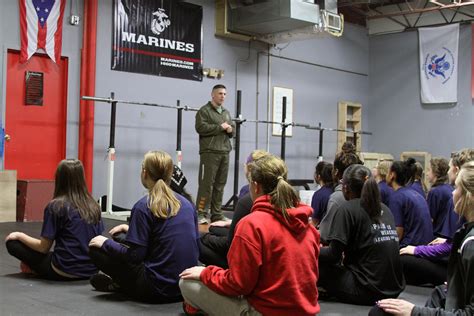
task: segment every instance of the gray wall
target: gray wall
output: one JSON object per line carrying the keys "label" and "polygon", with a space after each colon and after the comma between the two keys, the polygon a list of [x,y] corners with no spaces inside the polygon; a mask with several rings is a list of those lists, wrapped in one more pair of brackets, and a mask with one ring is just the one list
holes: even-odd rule
{"label": "gray wall", "polygon": [[[202,82],[191,81],[114,71],[110,70],[112,26],[112,0],[100,0],[99,5],[96,96],[108,96],[112,91],[121,99],[172,105],[179,99],[186,105],[198,108],[209,100],[211,87],[219,82],[228,86],[228,98],[226,104],[231,113],[235,113],[235,89],[243,90],[242,114],[247,119],[267,119],[268,85],[292,88],[294,95],[294,121],[333,128],[337,126],[337,101],[344,100],[360,102],[365,106],[368,102],[369,77],[274,58],[270,58],[270,78],[268,78],[268,58],[258,52],[268,53],[267,45],[251,43],[250,50],[248,43],[214,37],[214,0],[192,1],[204,7],[203,66],[224,69],[226,74],[221,80],[205,78]],[[176,110],[119,104],[117,114],[114,204],[129,208],[145,192],[139,180],[140,164],[144,153],[151,149],[162,149],[174,155],[176,143]],[[311,40],[282,44],[270,49],[269,53],[367,74],[369,70],[368,58],[369,44],[365,29],[346,24],[344,37],[340,38],[326,36]],[[80,51],[82,44],[82,24],[78,27],[69,25],[65,19],[63,38],[63,54],[69,58],[67,157],[77,157],[78,148],[79,87]],[[293,136],[287,140],[286,156],[291,178],[311,178],[318,153],[318,132],[294,127]],[[106,155],[109,139],[110,107],[103,103],[95,103],[95,118],[93,194],[97,197],[106,193],[107,169]],[[18,1],[0,1],[0,44],[2,48],[2,61],[0,65],[0,85],[5,89],[6,49],[20,49],[18,7]],[[194,130],[194,112],[185,112],[183,120],[183,168],[189,182],[188,189],[194,197],[197,191],[198,151],[198,137]],[[267,144],[267,126],[246,123],[242,129],[240,164],[254,148],[267,148],[275,154],[280,154],[280,138],[271,136]],[[325,159],[332,160],[336,149],[336,133],[326,132],[324,142]],[[231,165],[224,200],[231,197],[233,180],[233,151]],[[368,112],[364,107],[363,128],[370,131]],[[4,116],[5,100],[3,92],[0,107],[0,115]],[[364,140],[364,150],[372,139],[367,136]],[[83,1],[77,1],[82,19]],[[66,13],[68,17],[71,1],[67,2]],[[244,184],[244,176],[240,173],[240,185]]]}
{"label": "gray wall", "polygon": [[[78,26],[71,26],[68,22],[68,17],[70,9],[71,1],[67,1],[63,27],[63,36],[62,55],[68,57],[69,61],[68,68],[68,91],[67,118],[66,157],[77,157],[78,153],[78,129],[79,107],[79,91],[80,69],[80,55],[82,44],[82,25]],[[6,87],[6,75],[7,49],[20,50],[20,34],[18,1],[0,1],[0,44],[2,48],[1,53],[0,74],[0,86],[5,93]],[[0,108],[0,113],[3,125],[8,133],[8,122],[4,122],[5,104],[6,95],[2,93]],[[82,1],[75,1],[77,4],[77,9],[75,4],[72,12],[78,12],[82,17],[83,8]]]}
{"label": "gray wall", "polygon": [[[180,98],[182,104],[198,108],[209,100],[211,87],[220,82],[228,87],[227,108],[235,114],[235,89],[243,90],[242,115],[249,119],[267,119],[267,70],[268,60],[266,56],[257,57],[259,51],[267,52],[267,45],[252,43],[250,49],[248,43],[214,37],[214,1],[192,1],[204,7],[203,67],[225,69],[225,76],[220,80],[206,78],[199,82],[120,72],[110,70],[110,55],[112,24],[112,0],[99,2],[99,28],[98,41],[100,45],[97,57],[97,74],[96,95],[108,96],[112,90],[121,99],[172,105]],[[176,110],[128,105],[119,105],[117,114],[115,179],[114,204],[129,207],[145,192],[139,181],[140,163],[144,153],[151,149],[162,149],[174,155],[176,140]],[[368,81],[367,77],[271,58],[271,85],[292,88],[294,95],[294,121],[316,125],[319,121],[326,127],[337,127],[337,101],[350,100],[367,104]],[[325,37],[307,41],[278,45],[279,49],[271,49],[270,53],[368,74],[368,39],[363,28],[347,26],[345,36],[341,38]],[[291,178],[311,178],[318,151],[318,132],[299,129],[293,130],[293,137],[288,138],[286,156]],[[94,175],[94,194],[98,196],[106,193],[107,164],[105,160],[109,131],[110,110],[108,105],[97,103],[95,112]],[[194,112],[185,112],[183,116],[183,168],[188,180],[188,189],[193,196],[197,194],[198,149],[198,137],[194,129]],[[255,124],[246,123],[242,128],[241,149],[241,163],[257,145]],[[332,159],[336,150],[336,134],[327,132],[324,144],[327,158]],[[259,125],[258,130],[258,148],[267,148],[266,125]],[[231,167],[224,197],[226,201],[232,195],[233,173],[233,155],[232,151]],[[270,137],[269,150],[275,154],[280,154],[280,138]],[[257,58],[259,58],[258,77],[259,94],[257,107]],[[364,113],[364,128],[368,128],[368,116]],[[240,185],[245,181],[241,172]],[[236,69],[236,62],[241,59],[246,61],[239,62]]]}
{"label": "gray wall", "polygon": [[471,98],[471,30],[470,25],[460,27],[459,51],[458,104],[441,104],[435,105],[421,104],[420,93],[418,42],[418,32],[408,32],[390,35],[376,36],[370,38],[369,95],[369,118],[374,135],[369,143],[369,151],[391,153],[397,160],[402,151],[426,151],[435,156],[449,157],[450,152],[466,147],[474,147],[474,109]]}

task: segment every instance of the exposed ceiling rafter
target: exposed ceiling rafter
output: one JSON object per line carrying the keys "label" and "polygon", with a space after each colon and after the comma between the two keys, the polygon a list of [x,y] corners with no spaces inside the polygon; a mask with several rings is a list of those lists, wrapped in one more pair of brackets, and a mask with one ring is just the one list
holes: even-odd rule
{"label": "exposed ceiling rafter", "polygon": [[431,12],[438,11],[447,10],[458,9],[465,6],[470,6],[474,5],[474,2],[469,2],[455,3],[447,5],[444,4],[440,5],[442,3],[437,2],[429,1],[435,5],[435,6],[416,9],[406,10],[401,10],[397,12],[384,13],[380,14],[379,13],[375,14],[369,14],[367,17],[368,20],[371,20],[384,18],[400,16],[404,16],[414,14]]}

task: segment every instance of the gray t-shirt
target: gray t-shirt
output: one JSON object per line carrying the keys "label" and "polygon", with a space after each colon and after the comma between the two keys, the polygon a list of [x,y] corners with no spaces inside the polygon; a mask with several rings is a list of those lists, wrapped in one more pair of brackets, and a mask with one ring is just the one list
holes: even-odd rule
{"label": "gray t-shirt", "polygon": [[342,184],[338,184],[335,188],[333,193],[331,194],[328,202],[327,211],[325,215],[321,221],[319,226],[319,230],[321,238],[321,243],[327,244],[327,239],[332,222],[336,213],[342,204],[346,201],[343,195],[342,190]]}

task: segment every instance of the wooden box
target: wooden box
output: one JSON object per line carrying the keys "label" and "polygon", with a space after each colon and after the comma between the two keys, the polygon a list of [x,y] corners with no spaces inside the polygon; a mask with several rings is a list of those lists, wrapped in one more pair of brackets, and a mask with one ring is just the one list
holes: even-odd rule
{"label": "wooden box", "polygon": [[18,180],[17,185],[18,190],[17,203],[17,214],[16,218],[18,222],[38,221],[42,221],[45,207],[50,202],[53,197],[54,191],[54,180]]}
{"label": "wooden box", "polygon": [[17,174],[16,170],[1,170],[0,173],[0,222],[14,222],[16,219],[16,207],[17,185]]}

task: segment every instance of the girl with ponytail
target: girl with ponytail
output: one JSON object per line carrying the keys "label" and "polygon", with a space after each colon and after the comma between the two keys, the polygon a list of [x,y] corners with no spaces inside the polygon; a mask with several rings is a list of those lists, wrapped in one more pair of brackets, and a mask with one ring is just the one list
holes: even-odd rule
{"label": "girl with ponytail", "polygon": [[342,147],[340,152],[337,153],[334,160],[333,169],[333,178],[335,185],[334,191],[330,196],[327,205],[326,213],[319,223],[319,229],[321,236],[322,243],[326,245],[327,243],[327,237],[330,232],[329,229],[332,225],[332,221],[340,206],[345,200],[342,191],[342,187],[341,180],[344,172],[350,165],[357,164],[363,165],[363,164],[356,152],[355,146],[350,142],[345,142]]}
{"label": "girl with ponytail", "polygon": [[397,231],[400,241],[400,246],[404,247],[408,245],[425,245],[433,240],[433,228],[428,205],[424,197],[414,190],[410,189],[407,185],[410,181],[411,171],[414,167],[416,161],[412,157],[405,161],[395,161],[391,166],[387,178],[387,182],[394,190],[390,198],[389,207],[394,217]]}
{"label": "girl with ponytail", "polygon": [[197,228],[197,216],[193,205],[185,198],[179,194],[172,191],[169,186],[173,171],[173,163],[169,154],[161,151],[151,151],[145,154],[141,167],[141,181],[144,187],[148,190],[148,194],[142,198],[133,206],[129,225],[123,224],[112,228],[109,232],[112,236],[121,233],[126,233],[125,245],[116,242],[103,236],[97,236],[90,241],[90,255],[93,261],[104,274],[96,274],[91,279],[91,283],[97,291],[120,291],[136,299],[148,302],[163,303],[182,300],[178,284],[180,271],[197,264],[199,252],[197,242],[199,236]]}
{"label": "girl with ponytail", "polygon": [[180,285],[185,303],[185,312],[189,313],[201,310],[210,315],[315,315],[320,311],[316,284],[318,276],[318,259],[320,243],[319,233],[310,222],[312,211],[311,207],[300,203],[298,196],[293,188],[287,181],[287,167],[281,159],[269,154],[248,164],[250,191],[253,202],[251,213],[240,220],[227,256],[229,268],[225,269],[215,266],[189,268],[182,272]]}
{"label": "girl with ponytail", "polygon": [[430,161],[430,167],[427,171],[427,178],[431,185],[431,188],[428,194],[427,199],[432,220],[434,235],[446,238],[451,239],[457,229],[449,231],[443,231],[443,227],[446,219],[450,212],[453,212],[454,208],[452,197],[452,192],[454,189],[448,182],[449,161],[443,158],[432,158]]}
{"label": "girl with ponytail", "polygon": [[344,172],[342,180],[342,191],[346,201],[340,205],[339,210],[335,215],[330,227],[327,239],[329,246],[322,248],[319,260],[320,274],[318,286],[323,288],[329,296],[333,296],[345,303],[361,305],[371,305],[383,298],[395,298],[403,291],[405,284],[399,254],[399,245],[393,217],[388,207],[381,203],[380,192],[377,183],[367,167],[355,164],[348,167]]}
{"label": "girl with ponytail", "polygon": [[448,263],[447,284],[442,284],[434,289],[430,298],[427,302],[425,307],[417,306],[405,300],[393,299],[382,300],[377,302],[377,306],[372,309],[369,315],[399,315],[404,316],[415,315],[473,315],[474,311],[474,285],[473,281],[474,269],[474,161],[463,164],[455,181],[455,189],[453,193],[453,198],[456,212],[466,219],[466,223],[456,232],[452,241],[452,247]]}

